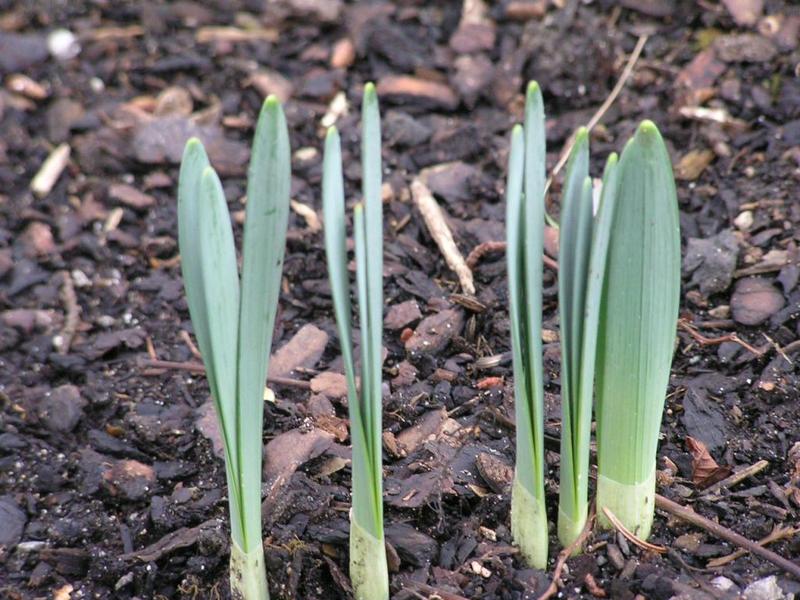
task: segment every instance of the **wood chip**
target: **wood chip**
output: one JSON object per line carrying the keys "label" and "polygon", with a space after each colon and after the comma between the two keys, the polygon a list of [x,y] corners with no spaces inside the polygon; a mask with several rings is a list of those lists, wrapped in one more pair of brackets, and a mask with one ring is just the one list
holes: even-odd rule
{"label": "wood chip", "polygon": [[755,25],[763,13],[764,0],[721,0],[725,6],[738,25],[748,27]]}
{"label": "wood chip", "polygon": [[47,89],[42,85],[26,75],[20,74],[13,74],[7,80],[6,85],[9,91],[20,94],[32,100],[45,100],[49,95]]}
{"label": "wood chip", "polygon": [[37,196],[41,198],[49,194],[65,168],[68,164],[71,152],[71,148],[68,144],[64,143],[55,148],[44,162],[39,170],[32,180],[30,186],[31,191]]}
{"label": "wood chip", "polygon": [[475,295],[475,289],[472,271],[467,265],[454,240],[445,218],[444,212],[427,187],[418,178],[412,182],[411,188],[413,197],[430,233],[443,255],[448,265],[456,274],[464,292],[471,295]]}
{"label": "wood chip", "polygon": [[682,157],[676,166],[675,171],[676,177],[681,180],[690,181],[696,180],[715,158],[714,152],[710,150],[692,150]]}
{"label": "wood chip", "polygon": [[109,188],[108,194],[111,199],[116,200],[129,207],[141,210],[151,207],[156,203],[155,198],[138,190],[137,188],[126,184],[112,184]]}
{"label": "wood chip", "polygon": [[458,98],[454,91],[446,84],[411,76],[399,75],[389,75],[380,79],[377,86],[378,94],[388,100],[400,103],[417,101],[425,104],[437,106],[452,110],[458,106]]}
{"label": "wood chip", "polygon": [[195,38],[198,43],[216,43],[221,42],[236,43],[241,42],[264,41],[274,42],[278,40],[280,35],[278,30],[273,28],[248,29],[246,30],[235,27],[223,26],[200,27],[195,34]]}
{"label": "wood chip", "polygon": [[331,67],[338,69],[345,69],[351,66],[355,59],[355,46],[350,38],[342,38],[335,43],[332,50],[330,61]]}

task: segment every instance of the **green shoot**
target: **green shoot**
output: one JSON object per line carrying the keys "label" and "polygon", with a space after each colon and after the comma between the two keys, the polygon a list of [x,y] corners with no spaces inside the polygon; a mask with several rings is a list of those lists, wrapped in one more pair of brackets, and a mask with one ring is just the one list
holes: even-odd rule
{"label": "green shoot", "polygon": [[347,383],[353,456],[352,461],[352,498],[350,544],[350,575],[357,600],[383,600],[389,597],[388,575],[384,539],[383,516],[382,449],[382,380],[383,270],[380,114],[374,84],[365,86],[362,108],[362,186],[363,202],[355,206],[353,223],[356,260],[356,274],[361,342],[360,391],[358,387],[352,347],[352,332],[346,245],[344,193],[339,135],[335,128],[329,128],[325,144],[322,191],[325,228],[325,245],[335,313]]}
{"label": "green shoot", "polygon": [[603,509],[607,508],[629,529],[643,539],[649,535],[654,513],[656,451],[673,351],[680,292],[680,234],[676,191],[670,159],[658,129],[651,121],[644,121],[623,151],[609,193],[615,195],[615,206],[610,227],[605,275],[600,302],[597,353],[596,406],[598,461],[597,495],[598,519],[600,526],[611,527]]}
{"label": "green shoot", "polygon": [[614,212],[616,155],[612,154],[607,161],[599,211],[594,219],[592,213],[592,184],[589,175],[589,153],[588,130],[580,129],[568,163],[562,199],[559,260],[559,309],[561,328],[562,360],[561,383],[562,419],[558,537],[563,546],[567,547],[579,537],[585,525],[588,514],[588,486],[592,407],[600,297],[603,284],[611,221]]}
{"label": "green shoot", "polygon": [[272,95],[264,103],[257,123],[248,178],[241,281],[240,285],[233,234],[227,205],[221,184],[199,140],[191,138],[186,146],[181,167],[178,196],[179,245],[188,304],[222,434],[228,487],[232,543],[230,569],[232,598],[248,600],[264,600],[268,598],[261,530],[261,475],[262,465],[263,395],[278,299],[288,219],[290,180],[290,153],[287,126],[279,103]]}
{"label": "green shoot", "polygon": [[512,133],[506,194],[507,208],[507,255],[509,290],[509,303],[515,387],[515,404],[517,435],[515,476],[512,490],[511,513],[512,536],[526,561],[534,567],[542,569],[546,567],[548,551],[548,530],[544,491],[544,427],[542,346],[541,340],[545,165],[545,127],[542,95],[537,84],[531,81],[527,91],[524,127],[516,125]]}

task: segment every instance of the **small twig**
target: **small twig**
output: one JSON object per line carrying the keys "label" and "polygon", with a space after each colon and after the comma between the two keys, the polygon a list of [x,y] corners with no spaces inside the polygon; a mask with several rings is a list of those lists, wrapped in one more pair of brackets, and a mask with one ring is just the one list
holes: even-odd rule
{"label": "small twig", "polygon": [[487,241],[479,244],[471,250],[466,259],[466,265],[473,270],[484,255],[495,252],[505,252],[506,248],[506,241]]}
{"label": "small twig", "polygon": [[[798,533],[800,529],[791,527],[776,526],[769,534],[756,543],[760,546],[764,546],[771,543],[785,539],[789,539]],[[739,549],[728,555],[710,560],[707,564],[707,568],[717,568],[725,565],[747,554],[747,550]]]}
{"label": "small twig", "polygon": [[625,526],[611,511],[609,508],[604,506],[602,509],[605,515],[614,527],[628,540],[635,545],[645,550],[661,554],[667,554],[667,548],[653,544],[641,539],[628,529]]}
{"label": "small twig", "polygon": [[[471,269],[475,268],[484,255],[493,252],[505,252],[507,245],[505,241],[488,241],[480,244],[474,248],[467,257],[466,262],[467,266]],[[558,262],[546,254],[543,254],[543,264],[558,272]]]}
{"label": "small twig", "polygon": [[202,358],[200,351],[194,343],[191,337],[187,331],[181,329],[179,336],[181,339],[186,344],[190,351],[193,356],[198,359]]}
{"label": "small twig", "polygon": [[62,286],[60,295],[65,307],[65,318],[64,325],[59,335],[59,341],[57,345],[57,349],[58,353],[64,355],[68,353],[77,330],[80,314],[80,307],[78,303],[73,281],[72,280],[69,271],[61,271]]}
{"label": "small twig", "polygon": [[769,466],[769,462],[765,460],[761,460],[738,471],[703,490],[701,495],[706,496],[727,488],[731,487],[752,476],[760,472]]}
{"label": "small twig", "polygon": [[305,221],[309,232],[314,233],[321,231],[322,225],[318,215],[311,207],[298,201],[290,200],[290,206],[295,213],[302,217]]}
{"label": "small twig", "polygon": [[70,145],[62,143],[51,152],[42,165],[30,183],[30,189],[37,197],[41,198],[50,193],[69,162],[71,151]]}
{"label": "small twig", "polygon": [[[205,367],[200,363],[189,361],[182,362],[161,360],[144,359],[140,361],[140,365],[151,370],[182,370],[195,373],[205,373]],[[307,389],[311,388],[311,382],[283,377],[268,377],[267,382],[272,384]],[[145,374],[153,374],[151,373],[145,372]]]}
{"label": "small twig", "polygon": [[454,241],[452,233],[446,222],[443,210],[436,201],[427,187],[423,182],[416,178],[411,185],[411,191],[420,212],[430,233],[443,255],[447,264],[456,274],[464,292],[471,295],[475,295],[475,289],[472,271],[467,265]]}
{"label": "small twig", "polygon": [[558,593],[560,576],[568,559],[577,549],[581,547],[591,532],[594,521],[594,510],[592,509],[580,534],[576,539],[559,553],[555,565],[551,582],[547,589],[539,596],[537,600],[546,600]]}
{"label": "small twig", "polygon": [[158,360],[158,356],[155,349],[152,339],[149,335],[147,335],[145,341],[147,353],[151,360]]}
{"label": "small twig", "polygon": [[785,351],[785,350],[780,347],[781,346],[766,334],[762,332],[762,335],[775,350],[784,360],[791,365],[794,365],[793,361],[789,357]]}
{"label": "small twig", "polygon": [[[621,92],[630,77],[648,38],[648,35],[641,35],[638,39],[636,44],[616,84],[609,95],[603,103],[597,110],[591,118],[586,127],[590,131],[596,126],[614,102]],[[553,179],[565,165],[575,142],[574,133],[567,144],[564,148],[558,161],[546,183],[546,190],[549,189]]]}
{"label": "small twig", "polygon": [[698,514],[692,509],[682,506],[656,493],[655,500],[656,507],[707,531],[719,538],[729,542],[776,565],[800,581],[800,565],[785,558],[772,551],[765,548],[733,531]]}
{"label": "small twig", "polygon": [[757,357],[764,355],[764,350],[756,348],[743,340],[734,332],[726,335],[714,338],[710,338],[703,335],[695,328],[683,319],[678,319],[678,326],[685,331],[701,345],[715,345],[727,342],[732,342],[737,343]]}

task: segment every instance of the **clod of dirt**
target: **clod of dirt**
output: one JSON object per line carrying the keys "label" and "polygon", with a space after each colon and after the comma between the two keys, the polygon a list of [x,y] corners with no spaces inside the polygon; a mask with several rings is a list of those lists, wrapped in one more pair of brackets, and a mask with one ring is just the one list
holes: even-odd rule
{"label": "clod of dirt", "polygon": [[409,147],[416,146],[425,142],[430,138],[433,132],[431,128],[407,113],[396,110],[388,110],[383,120],[382,128],[386,143],[390,146]]}
{"label": "clod of dirt", "polygon": [[39,256],[45,256],[51,253],[55,250],[55,244],[50,225],[37,221],[30,223],[23,233],[21,239],[25,255],[31,258]]}
{"label": "clod of dirt", "polygon": [[417,354],[427,354],[434,355],[444,350],[450,341],[454,337],[460,334],[464,324],[464,316],[463,311],[456,309],[446,309],[424,319],[417,327],[413,334],[405,343],[406,352],[413,356]]}
{"label": "clod of dirt", "polygon": [[467,201],[472,197],[470,190],[470,180],[474,177],[480,177],[480,170],[474,166],[460,161],[456,161],[435,165],[421,170],[420,179],[434,195],[442,198],[449,204]]}
{"label": "clod of dirt", "polygon": [[459,160],[465,160],[477,155],[482,151],[484,144],[480,131],[471,123],[461,127],[435,135],[428,145],[413,149],[410,153],[411,158],[417,166],[421,168],[436,164]]}
{"label": "clod of dirt", "polygon": [[464,103],[469,108],[474,107],[480,95],[489,88],[494,76],[493,66],[490,60],[486,55],[482,54],[460,56],[455,61],[456,72],[453,76],[452,80]]}
{"label": "clod of dirt", "polygon": [[203,143],[211,162],[221,175],[241,175],[245,173],[249,158],[249,149],[244,143],[227,139],[222,128],[216,124],[199,124],[189,117],[169,116],[142,120],[137,123],[132,137],[132,154],[140,162],[150,164],[179,163],[187,140],[191,137],[198,137]]}
{"label": "clod of dirt", "polygon": [[143,329],[137,327],[127,329],[100,333],[91,341],[81,345],[80,349],[80,353],[90,360],[95,360],[114,350],[122,348],[132,349],[136,349],[142,346],[145,342],[146,335]]}
{"label": "clod of dirt", "polygon": [[68,384],[60,386],[44,396],[39,407],[39,416],[49,430],[56,432],[69,432],[73,430],[83,416],[83,410],[87,403],[76,386]]}
{"label": "clod of dirt", "polygon": [[708,239],[694,238],[688,238],[686,252],[683,262],[684,272],[692,274],[691,284],[699,286],[700,292],[705,296],[726,291],[731,284],[738,257],[738,239],[732,230],[726,229]]}
{"label": "clod of dirt", "polygon": [[150,466],[135,460],[121,460],[116,462],[102,473],[103,486],[113,495],[132,501],[140,500],[149,494],[152,486],[156,480],[154,469]]}
{"label": "clod of dirt", "polygon": [[328,341],[328,334],[312,324],[306,324],[298,330],[296,334],[285,344],[275,352],[270,360],[269,377],[288,377],[292,375],[294,370],[300,367],[310,368],[316,365],[325,349]]}
{"label": "clod of dirt", "polygon": [[78,102],[67,98],[62,98],[57,100],[48,108],[45,116],[49,141],[57,144],[67,141],[72,126],[83,118],[85,114],[84,106]]}
{"label": "clod of dirt", "polygon": [[712,450],[716,450],[725,447],[729,431],[723,410],[718,403],[711,398],[704,387],[690,383],[683,399],[683,410],[681,418],[688,435],[700,440]]}
{"label": "clod of dirt", "polygon": [[387,329],[395,331],[402,329],[410,325],[422,317],[422,313],[416,300],[409,300],[391,306],[388,311],[384,319],[384,325]]}
{"label": "clod of dirt", "polygon": [[0,560],[4,560],[7,555],[16,545],[21,539],[27,521],[27,517],[10,496],[4,496],[0,498],[0,523],[2,523],[2,527],[0,527]]}
{"label": "clod of dirt", "polygon": [[756,581],[747,586],[743,594],[744,600],[790,600],[793,596],[785,593],[781,588],[778,583],[777,577],[775,575]]}
{"label": "clod of dirt", "polygon": [[49,54],[46,36],[39,34],[21,34],[0,32],[0,73],[10,73],[24,71],[30,67],[46,60]]}
{"label": "clod of dirt", "polygon": [[777,49],[773,43],[767,39],[756,34],[745,33],[743,34],[733,34],[721,36],[715,40],[714,45],[718,58],[725,62],[745,62],[760,63],[772,60],[777,53]]}
{"label": "clod of dirt", "polygon": [[734,320],[739,323],[746,325],[758,325],[783,308],[785,303],[784,298],[780,291],[766,279],[755,277],[751,277],[738,280],[730,303]]}

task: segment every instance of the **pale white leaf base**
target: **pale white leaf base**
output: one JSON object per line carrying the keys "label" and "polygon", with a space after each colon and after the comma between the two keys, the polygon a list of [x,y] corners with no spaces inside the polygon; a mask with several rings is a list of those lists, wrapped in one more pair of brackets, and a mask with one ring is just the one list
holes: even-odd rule
{"label": "pale white leaf base", "polygon": [[598,474],[597,481],[597,522],[599,527],[603,529],[610,529],[614,527],[604,513],[603,508],[607,507],[620,522],[635,535],[644,540],[649,536],[654,518],[655,483],[655,468],[650,476],[644,481],[634,484],[628,484],[616,481],[608,477]]}
{"label": "pale white leaf base", "polygon": [[236,542],[232,542],[231,549],[230,570],[231,595],[233,600],[269,600],[269,595],[266,577],[263,546],[260,542],[249,554],[243,551]]}
{"label": "pale white leaf base", "polygon": [[546,511],[543,503],[532,495],[515,477],[512,490],[511,507],[511,527],[513,540],[520,549],[522,556],[529,565],[535,568],[544,570],[547,566],[548,548],[548,528]]}
{"label": "pale white leaf base", "polygon": [[376,538],[359,525],[355,520],[351,518],[350,541],[350,576],[354,591],[356,600],[388,600],[389,594],[388,572],[384,540]]}

